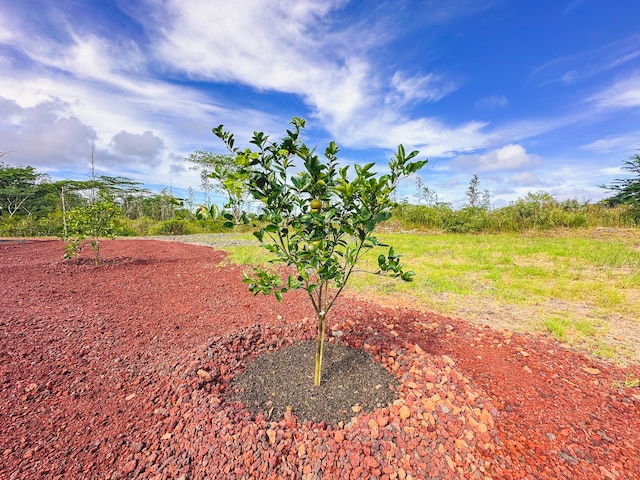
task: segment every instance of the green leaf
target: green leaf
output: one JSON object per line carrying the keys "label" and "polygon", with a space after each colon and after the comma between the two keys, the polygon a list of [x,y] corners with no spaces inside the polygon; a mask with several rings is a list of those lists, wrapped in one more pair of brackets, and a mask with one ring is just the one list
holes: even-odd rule
{"label": "green leaf", "polygon": [[406,271],[401,274],[401,279],[406,282],[408,282],[412,281],[414,276],[415,276],[415,272],[411,271]]}

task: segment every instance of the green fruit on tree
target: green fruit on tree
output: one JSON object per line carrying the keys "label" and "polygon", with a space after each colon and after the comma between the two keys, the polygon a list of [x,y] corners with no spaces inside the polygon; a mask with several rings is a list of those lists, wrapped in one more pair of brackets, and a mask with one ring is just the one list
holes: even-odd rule
{"label": "green fruit on tree", "polygon": [[316,212],[319,211],[322,206],[322,202],[321,201],[317,199],[313,199],[310,203],[311,210],[312,212]]}

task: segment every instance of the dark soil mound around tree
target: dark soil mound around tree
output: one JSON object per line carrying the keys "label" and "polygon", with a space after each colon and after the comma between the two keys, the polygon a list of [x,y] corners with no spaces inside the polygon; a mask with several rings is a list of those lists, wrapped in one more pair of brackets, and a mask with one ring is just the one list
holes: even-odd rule
{"label": "dark soil mound around tree", "polygon": [[335,426],[341,421],[344,425],[359,412],[369,412],[390,405],[396,396],[392,388],[398,384],[398,380],[372,358],[370,354],[343,345],[325,344],[323,359],[323,372],[321,385],[316,387],[313,382],[316,341],[305,341],[295,343],[282,349],[264,354],[251,363],[234,381],[231,399],[243,403],[254,414],[260,413],[271,420],[281,420],[288,409],[301,421],[325,422]]}

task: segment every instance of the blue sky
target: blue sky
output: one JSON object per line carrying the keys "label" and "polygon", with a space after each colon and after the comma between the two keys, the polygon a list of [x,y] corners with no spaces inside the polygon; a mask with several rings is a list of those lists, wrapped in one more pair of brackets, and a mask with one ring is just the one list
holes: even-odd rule
{"label": "blue sky", "polygon": [[[11,151],[2,160],[10,165],[31,165],[54,178],[88,178],[92,143],[99,173],[129,177],[157,189],[169,187],[180,196],[189,187],[199,190],[199,176],[182,160],[196,149],[224,153],[223,146],[210,130],[221,123],[235,134],[237,142],[245,146],[256,129],[279,139],[293,116],[307,119],[306,142],[322,151],[330,139],[338,142],[343,163],[377,162],[381,172],[400,142],[431,160],[418,175],[443,200],[462,206],[471,177],[478,174],[481,188],[490,190],[498,207],[532,192],[545,191],[559,199],[598,200],[608,195],[599,185],[626,176],[621,164],[640,148],[640,3],[636,0],[397,0],[393,1],[299,0],[23,0],[0,2],[0,151]],[[414,178],[403,181],[398,194],[415,202],[416,186]]]}

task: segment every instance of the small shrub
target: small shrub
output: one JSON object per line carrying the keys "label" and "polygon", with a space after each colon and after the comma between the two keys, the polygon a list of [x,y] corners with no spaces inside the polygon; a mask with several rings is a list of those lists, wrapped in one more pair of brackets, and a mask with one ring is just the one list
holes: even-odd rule
{"label": "small shrub", "polygon": [[195,233],[193,228],[189,221],[180,219],[173,219],[160,222],[151,229],[150,234],[153,235],[187,235]]}
{"label": "small shrub", "polygon": [[91,204],[73,209],[67,216],[67,233],[64,259],[70,259],[79,254],[86,238],[90,238],[90,245],[95,254],[95,264],[100,265],[100,239],[106,237],[111,239],[115,237],[118,226],[118,219],[121,215],[121,211],[115,204],[112,197],[104,192],[99,192],[99,198]]}

